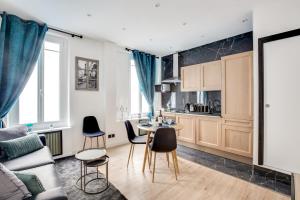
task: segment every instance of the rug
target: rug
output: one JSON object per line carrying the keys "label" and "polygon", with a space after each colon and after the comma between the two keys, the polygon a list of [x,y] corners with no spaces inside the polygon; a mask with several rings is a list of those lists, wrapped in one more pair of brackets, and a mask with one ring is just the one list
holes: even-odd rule
{"label": "rug", "polygon": [[[107,189],[103,192],[99,194],[87,194],[80,190],[75,186],[75,184],[77,180],[80,175],[80,162],[73,157],[67,157],[69,158],[65,158],[57,160],[56,161],[56,170],[59,176],[65,191],[67,194],[69,199],[72,200],[107,200],[126,200],[126,197],[116,188],[110,182],[109,188]],[[90,183],[89,188],[95,188],[103,187],[105,183],[98,181],[94,181]],[[89,172],[96,172],[96,168],[89,168]],[[88,177],[88,179],[90,178],[92,177]]]}

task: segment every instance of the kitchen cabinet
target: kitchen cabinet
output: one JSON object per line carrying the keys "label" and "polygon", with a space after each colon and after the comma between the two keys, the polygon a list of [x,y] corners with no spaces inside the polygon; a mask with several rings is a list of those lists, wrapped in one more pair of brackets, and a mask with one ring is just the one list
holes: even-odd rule
{"label": "kitchen cabinet", "polygon": [[252,131],[252,127],[234,126],[223,124],[222,125],[222,147],[225,151],[229,152],[243,156],[250,157],[252,157],[252,135],[253,135]]}
{"label": "kitchen cabinet", "polygon": [[221,90],[222,78],[222,66],[221,61],[213,61],[215,62],[201,63],[203,64],[194,65],[183,67],[181,69],[181,80],[182,78],[181,87],[181,91],[208,91]]}
{"label": "kitchen cabinet", "polygon": [[177,123],[182,124],[183,128],[181,130],[177,131],[177,139],[183,141],[191,143],[195,143],[195,117],[187,115],[178,115],[177,118]]}
{"label": "kitchen cabinet", "polygon": [[181,81],[182,79],[181,86],[181,91],[197,91],[201,89],[201,65],[190,65],[192,66],[182,67],[181,70]]}
{"label": "kitchen cabinet", "polygon": [[217,148],[221,147],[222,142],[221,139],[221,122],[220,118],[206,117],[197,117],[196,120],[196,144],[205,146],[210,147]]}
{"label": "kitchen cabinet", "polygon": [[215,62],[210,62],[201,64],[201,81],[202,79],[201,86],[201,90],[204,91],[212,91],[221,90],[222,78],[222,66],[221,61],[213,61]]}
{"label": "kitchen cabinet", "polygon": [[253,120],[253,89],[252,82],[253,76],[252,67],[252,52],[246,52],[242,53],[228,56],[221,58],[222,62],[222,93],[221,97],[222,105],[222,117],[229,119]]}

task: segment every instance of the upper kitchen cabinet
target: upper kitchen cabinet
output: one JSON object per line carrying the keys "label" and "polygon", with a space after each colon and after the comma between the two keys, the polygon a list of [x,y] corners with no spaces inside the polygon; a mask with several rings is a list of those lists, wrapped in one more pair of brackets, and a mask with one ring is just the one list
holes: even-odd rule
{"label": "upper kitchen cabinet", "polygon": [[201,89],[201,65],[197,64],[198,65],[193,65],[181,68],[181,81],[182,79],[181,86],[181,91],[197,91]]}
{"label": "upper kitchen cabinet", "polygon": [[181,86],[181,91],[210,91],[221,90],[222,78],[222,67],[221,61],[213,61],[215,62],[211,62],[194,65],[190,66],[182,67],[181,70],[181,77],[182,81]]}
{"label": "upper kitchen cabinet", "polygon": [[252,50],[251,52],[247,52],[224,57],[222,57],[222,116],[225,118],[230,119],[249,120],[253,120],[253,107],[252,103],[253,93],[253,88],[252,81],[253,77]]}
{"label": "upper kitchen cabinet", "polygon": [[221,90],[222,78],[222,67],[221,61],[216,61],[212,62],[204,63],[201,65],[201,72],[202,77],[201,90],[206,91],[210,91]]}

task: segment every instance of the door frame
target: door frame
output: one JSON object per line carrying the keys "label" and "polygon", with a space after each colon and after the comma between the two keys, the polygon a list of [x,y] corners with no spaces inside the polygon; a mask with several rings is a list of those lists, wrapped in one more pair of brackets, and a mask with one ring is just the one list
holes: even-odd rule
{"label": "door frame", "polygon": [[259,108],[258,112],[259,116],[258,137],[258,165],[263,165],[264,163],[264,106],[265,108],[264,101],[264,44],[266,43],[298,36],[300,36],[300,28],[298,29],[297,29],[272,35],[261,38],[258,39],[258,71],[259,81],[258,79],[259,87]]}

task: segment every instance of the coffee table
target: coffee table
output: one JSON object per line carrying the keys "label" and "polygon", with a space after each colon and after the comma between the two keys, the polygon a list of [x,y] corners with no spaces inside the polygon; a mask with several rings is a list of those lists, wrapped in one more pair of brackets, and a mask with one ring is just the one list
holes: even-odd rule
{"label": "coffee table", "polygon": [[[76,187],[84,191],[85,193],[90,194],[98,194],[104,191],[109,187],[108,176],[108,166],[109,158],[106,154],[106,149],[101,149],[95,148],[93,149],[88,149],[80,151],[76,153],[75,158],[81,162],[80,171],[80,176],[77,181],[76,183]],[[100,190],[95,192],[89,191],[88,184],[97,180],[101,180],[105,181],[105,187]],[[106,172],[105,177],[100,177],[98,167],[103,165],[106,165]],[[86,172],[88,167],[96,167],[96,172],[90,173]],[[90,179],[92,180],[86,181],[87,176],[92,174],[96,174],[95,178]],[[78,185],[79,183],[80,181],[80,185]]]}

